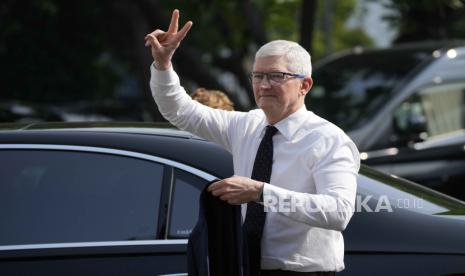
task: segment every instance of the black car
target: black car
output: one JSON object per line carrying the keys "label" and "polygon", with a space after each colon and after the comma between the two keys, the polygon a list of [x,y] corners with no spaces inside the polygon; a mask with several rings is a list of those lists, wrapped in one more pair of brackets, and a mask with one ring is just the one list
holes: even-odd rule
{"label": "black car", "polygon": [[[465,141],[457,141],[454,143],[443,145],[431,145],[424,143],[417,143],[415,147],[401,148],[392,148],[361,153],[361,158],[365,164],[387,173],[397,175],[411,180],[465,201]],[[462,139],[465,139],[464,134]]]}
{"label": "black car", "polygon": [[465,177],[465,158],[459,156],[451,148],[459,148],[465,146],[465,41],[442,41],[440,42],[425,42],[406,44],[384,49],[366,49],[358,48],[333,55],[317,63],[313,73],[314,85],[306,99],[309,109],[344,129],[357,145],[364,157],[363,162],[370,165],[380,165],[376,167],[389,173],[393,172],[427,186],[465,199],[464,181]]}
{"label": "black car", "polygon": [[[211,180],[231,176],[233,172],[231,155],[218,146],[185,132],[157,127],[152,124],[93,123],[81,124],[64,123],[53,124],[38,123],[34,124],[0,124],[0,275],[184,275],[186,271],[186,257],[187,239],[196,221],[198,213],[198,197],[203,187]],[[346,269],[340,275],[432,275],[465,273],[465,203],[414,183],[380,173],[363,165],[358,180],[356,212],[345,232]]]}

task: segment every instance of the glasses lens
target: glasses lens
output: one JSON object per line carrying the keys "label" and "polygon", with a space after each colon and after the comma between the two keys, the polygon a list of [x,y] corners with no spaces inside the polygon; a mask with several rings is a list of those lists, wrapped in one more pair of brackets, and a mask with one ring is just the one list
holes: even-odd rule
{"label": "glasses lens", "polygon": [[250,76],[251,81],[255,83],[258,83],[262,81],[264,77],[264,74],[262,73],[251,73]]}
{"label": "glasses lens", "polygon": [[286,78],[286,73],[280,72],[274,72],[266,73],[254,72],[249,75],[250,80],[255,84],[260,84],[263,80],[266,77],[268,81],[271,85],[275,85],[280,84],[284,82]]}
{"label": "glasses lens", "polygon": [[284,81],[285,77],[284,73],[276,72],[272,72],[274,73],[268,73],[268,76],[269,80],[275,83],[282,83]]}

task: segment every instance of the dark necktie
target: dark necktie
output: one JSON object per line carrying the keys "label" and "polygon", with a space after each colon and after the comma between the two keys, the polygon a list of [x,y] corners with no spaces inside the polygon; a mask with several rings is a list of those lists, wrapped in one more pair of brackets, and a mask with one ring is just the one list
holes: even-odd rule
{"label": "dark necktie", "polygon": [[[247,205],[247,209],[245,221],[243,226],[246,237],[249,256],[250,275],[253,276],[259,275],[261,256],[261,239],[266,216],[266,213],[263,206],[255,202],[249,202]],[[273,151],[273,141],[272,139],[278,130],[273,126],[268,125],[266,129],[266,132],[260,144],[256,155],[251,178],[258,181],[269,183],[272,169]]]}

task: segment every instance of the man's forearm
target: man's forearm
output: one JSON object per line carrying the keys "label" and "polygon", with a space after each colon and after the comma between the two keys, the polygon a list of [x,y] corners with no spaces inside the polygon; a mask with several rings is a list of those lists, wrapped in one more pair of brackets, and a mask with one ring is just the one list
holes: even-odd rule
{"label": "man's forearm", "polygon": [[161,71],[151,65],[151,76],[150,85],[152,94],[160,112],[164,118],[177,127],[183,130],[186,130],[198,136],[217,143],[229,150],[230,148],[230,142],[227,134],[228,124],[233,118],[230,112],[211,108],[203,105],[195,101],[189,96],[181,85],[178,76],[171,66],[167,70]]}
{"label": "man's forearm", "polygon": [[161,71],[154,67],[153,63],[150,68],[151,74],[150,86],[152,94],[160,112],[165,119],[176,125],[178,119],[177,113],[187,101],[190,101],[190,98],[185,91],[180,85],[178,76],[173,70],[171,66],[165,70]]}
{"label": "man's forearm", "polygon": [[294,220],[311,226],[340,231],[344,230],[353,214],[355,208],[356,186],[355,174],[352,180],[349,174],[348,179],[347,187],[344,191],[331,193],[319,194],[312,194],[297,192],[289,190],[269,184],[265,184],[263,188],[263,202],[268,212],[277,212]]}

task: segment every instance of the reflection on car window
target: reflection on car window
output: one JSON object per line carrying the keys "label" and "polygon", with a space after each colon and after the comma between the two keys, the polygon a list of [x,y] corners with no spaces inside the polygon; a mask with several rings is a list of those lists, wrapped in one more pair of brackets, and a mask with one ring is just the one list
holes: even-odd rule
{"label": "reflection on car window", "polygon": [[191,174],[179,170],[175,170],[174,184],[172,202],[170,220],[170,224],[168,238],[187,238],[191,232],[198,218],[199,206],[199,200],[200,194],[207,181]]}
{"label": "reflection on car window", "polygon": [[0,245],[99,241],[143,240],[155,238],[163,169],[162,165],[148,161],[127,157],[94,153],[40,150],[0,150],[0,159],[5,161],[0,168],[1,181],[0,190],[0,220],[2,225],[0,229]]}
{"label": "reflection on car window", "polygon": [[423,118],[426,133],[428,137],[433,137],[441,135],[450,134],[465,129],[465,83],[450,83],[424,88],[413,95],[399,107],[396,113],[396,120],[401,130],[408,127],[408,120],[412,120],[412,118]]}
{"label": "reflection on car window", "polygon": [[367,196],[376,201],[383,196],[389,200],[392,207],[407,209],[411,211],[427,214],[461,215],[465,215],[465,205],[463,202],[427,188],[418,184],[391,177],[368,167],[362,166],[363,175],[362,178],[366,177],[366,181],[359,181],[357,189],[358,193],[362,198]]}
{"label": "reflection on car window", "polygon": [[461,82],[453,82],[449,83],[436,84],[422,88],[406,99],[396,110],[394,114],[394,125],[395,135],[391,136],[392,146],[401,146],[409,144],[417,149],[450,144],[458,143],[463,140],[463,134],[465,130],[465,83]]}
{"label": "reflection on car window", "polygon": [[345,130],[351,130],[361,125],[368,119],[392,96],[393,88],[403,80],[405,76],[423,61],[432,56],[430,50],[403,50],[401,51],[388,51],[380,53],[365,53],[358,55],[349,55],[332,61],[316,68],[313,74],[314,86],[306,99],[307,105],[313,112],[334,123]]}

